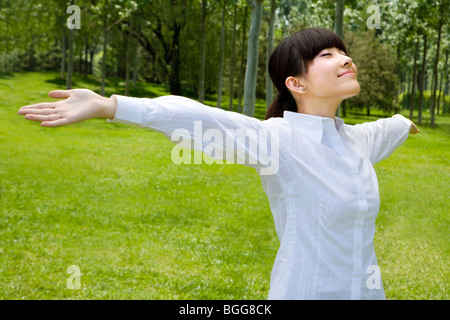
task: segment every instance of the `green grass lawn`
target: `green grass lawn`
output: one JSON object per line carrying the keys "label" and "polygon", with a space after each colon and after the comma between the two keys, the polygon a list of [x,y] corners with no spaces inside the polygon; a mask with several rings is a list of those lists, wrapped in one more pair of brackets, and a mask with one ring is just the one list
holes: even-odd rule
{"label": "green grass lawn", "polygon": [[[174,165],[170,157],[173,144],[164,137],[154,132],[117,124],[109,124],[99,119],[61,128],[44,128],[17,115],[18,108],[24,105],[50,100],[47,95],[49,90],[65,88],[55,73],[19,73],[12,75],[0,75],[0,299],[267,299],[270,274],[279,243],[267,199],[255,170],[240,165]],[[422,126],[420,135],[412,136],[388,159],[376,165],[379,180],[382,205],[377,222],[375,245],[387,299],[448,299],[449,279],[448,267],[449,221],[448,187],[450,180],[450,118],[438,116],[436,130]],[[141,84],[130,95],[151,97],[167,94],[167,87]],[[77,265],[81,272],[81,290],[67,288],[67,267]],[[74,86],[98,90],[98,81],[75,76]],[[109,80],[106,95],[123,94],[124,88],[119,81]],[[349,113],[348,124],[376,119]],[[264,107],[261,101],[256,111],[261,113]]]}

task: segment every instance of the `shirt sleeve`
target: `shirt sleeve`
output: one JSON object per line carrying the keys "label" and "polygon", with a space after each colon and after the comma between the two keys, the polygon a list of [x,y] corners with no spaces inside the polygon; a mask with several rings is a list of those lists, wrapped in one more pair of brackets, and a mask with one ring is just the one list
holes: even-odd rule
{"label": "shirt sleeve", "polygon": [[[204,152],[209,158],[226,161],[226,163],[237,163],[256,168],[260,174],[274,174],[273,170],[278,170],[278,165],[274,165],[278,160],[278,130],[258,119],[233,112],[207,106],[191,99],[179,96],[164,96],[152,99],[127,97],[113,94],[117,101],[116,113],[113,119],[108,120],[108,122],[132,125],[153,130],[162,134],[181,148],[188,148]],[[177,149],[172,150],[172,156],[176,156]]]}
{"label": "shirt sleeve", "polygon": [[411,128],[412,122],[400,114],[397,114],[390,118],[377,120],[377,121],[360,124],[358,124],[354,127],[359,129],[363,137],[363,146],[369,159],[373,165],[389,157],[399,146],[405,142],[409,134]]}

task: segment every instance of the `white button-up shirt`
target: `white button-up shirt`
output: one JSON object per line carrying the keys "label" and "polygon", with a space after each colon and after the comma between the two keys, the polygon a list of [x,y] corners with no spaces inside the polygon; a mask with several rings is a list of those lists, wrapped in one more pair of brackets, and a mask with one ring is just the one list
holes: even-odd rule
{"label": "white button-up shirt", "polygon": [[[379,211],[380,202],[377,179],[373,165],[386,158],[406,140],[412,123],[401,115],[378,121],[355,125],[347,125],[339,118],[334,119],[285,111],[283,118],[273,118],[263,121],[240,114],[206,106],[187,98],[175,96],[167,96],[151,99],[116,96],[117,109],[114,119],[108,121],[148,128],[161,133],[173,141],[173,132],[179,132],[177,142],[182,135],[186,146],[201,150],[214,149],[209,155],[215,159],[229,159],[229,149],[238,157],[244,153],[248,156],[243,164],[253,167],[260,173],[263,187],[268,197],[280,245],[274,264],[271,277],[269,299],[384,299],[385,297],[373,243],[375,220]],[[264,131],[274,143],[258,143],[258,149],[271,149],[260,152],[248,146]],[[214,139],[205,139],[205,135],[195,133],[200,122],[203,133],[213,128],[222,134],[223,142],[219,141],[217,133]],[[274,165],[265,156],[263,160],[261,154],[277,155],[277,166],[271,173],[261,174],[261,169]],[[239,129],[255,130],[256,135],[248,134],[249,145],[238,139]]]}

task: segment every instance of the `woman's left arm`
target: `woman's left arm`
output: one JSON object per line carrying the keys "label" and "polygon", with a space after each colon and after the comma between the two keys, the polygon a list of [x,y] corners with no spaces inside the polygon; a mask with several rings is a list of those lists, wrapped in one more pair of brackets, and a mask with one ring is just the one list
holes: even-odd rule
{"label": "woman's left arm", "polygon": [[410,120],[399,114],[397,114],[392,117],[394,118],[398,118],[410,125],[410,129],[409,133],[412,134],[416,134],[420,132],[420,131],[414,123]]}
{"label": "woman's left arm", "polygon": [[390,118],[382,119],[373,122],[369,122],[355,125],[355,129],[359,132],[358,136],[361,138],[366,152],[372,164],[375,164],[389,157],[399,146],[405,142],[409,134],[415,134],[419,133],[419,130],[413,122],[401,115],[397,114]]}

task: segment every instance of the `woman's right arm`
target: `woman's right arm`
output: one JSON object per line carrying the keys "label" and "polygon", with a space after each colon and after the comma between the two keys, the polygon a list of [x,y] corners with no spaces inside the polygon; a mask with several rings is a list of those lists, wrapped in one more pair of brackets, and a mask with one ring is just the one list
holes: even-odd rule
{"label": "woman's right arm", "polygon": [[111,98],[104,98],[89,90],[83,89],[66,90],[49,92],[49,96],[55,98],[67,98],[62,101],[51,103],[43,103],[24,107],[19,110],[19,114],[23,114],[27,120],[40,121],[42,126],[51,127],[66,125],[98,117],[106,118],[109,122],[126,124],[154,130],[164,135],[173,142],[185,147],[206,152],[214,159],[222,159],[230,163],[237,163],[261,169],[260,174],[271,174],[278,170],[279,154],[279,137],[278,126],[271,126],[260,120],[237,113],[207,106],[188,98],[177,96],[164,96],[153,99],[126,97],[114,94]]}

